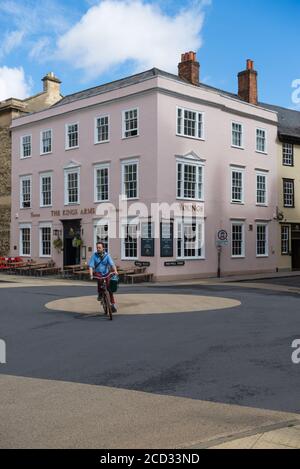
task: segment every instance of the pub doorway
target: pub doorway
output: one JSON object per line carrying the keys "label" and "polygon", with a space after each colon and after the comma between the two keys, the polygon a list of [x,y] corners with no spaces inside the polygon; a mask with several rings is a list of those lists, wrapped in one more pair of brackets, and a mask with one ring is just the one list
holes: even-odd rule
{"label": "pub doorway", "polygon": [[300,270],[300,224],[294,224],[291,226],[291,230],[292,258],[292,269],[295,270]]}
{"label": "pub doorway", "polygon": [[64,266],[76,265],[80,264],[81,258],[81,254],[80,256],[81,251],[80,247],[75,247],[73,241],[75,237],[81,238],[81,219],[75,219],[73,220],[61,220],[63,227],[64,264]]}

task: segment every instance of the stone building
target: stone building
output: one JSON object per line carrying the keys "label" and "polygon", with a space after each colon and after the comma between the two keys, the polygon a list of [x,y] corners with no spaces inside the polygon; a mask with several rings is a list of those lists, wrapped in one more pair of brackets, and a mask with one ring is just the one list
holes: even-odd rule
{"label": "stone building", "polygon": [[[60,81],[51,71],[42,79],[43,83],[43,91],[35,95],[23,100],[12,98],[0,102],[0,196],[0,256],[5,256],[9,254],[10,226],[11,198],[11,134],[10,127],[13,119],[29,113],[36,112],[45,109],[58,102],[63,97],[60,93]],[[20,189],[14,188],[18,191]]]}

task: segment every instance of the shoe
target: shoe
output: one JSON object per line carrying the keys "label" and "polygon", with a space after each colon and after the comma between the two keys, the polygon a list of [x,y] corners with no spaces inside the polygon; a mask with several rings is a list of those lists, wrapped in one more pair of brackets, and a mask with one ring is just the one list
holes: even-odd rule
{"label": "shoe", "polygon": [[116,313],[117,312],[117,308],[116,308],[115,304],[113,304],[111,305],[112,313]]}
{"label": "shoe", "polygon": [[98,294],[97,302],[98,300],[100,302],[102,298],[102,295]]}

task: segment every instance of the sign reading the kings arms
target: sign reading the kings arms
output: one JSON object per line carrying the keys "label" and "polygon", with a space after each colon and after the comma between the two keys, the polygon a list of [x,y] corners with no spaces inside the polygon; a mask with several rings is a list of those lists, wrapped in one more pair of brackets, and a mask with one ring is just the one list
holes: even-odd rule
{"label": "sign reading the kings arms", "polygon": [[51,217],[70,216],[85,215],[92,215],[96,214],[96,209],[94,208],[89,208],[77,209],[78,208],[74,209],[54,210],[51,211]]}

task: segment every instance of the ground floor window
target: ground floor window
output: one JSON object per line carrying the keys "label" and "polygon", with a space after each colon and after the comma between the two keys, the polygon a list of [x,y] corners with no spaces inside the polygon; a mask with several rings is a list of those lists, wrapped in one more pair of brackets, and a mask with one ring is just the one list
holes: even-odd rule
{"label": "ground floor window", "polygon": [[50,224],[46,226],[40,226],[40,257],[51,257],[51,232],[52,228]]}
{"label": "ground floor window", "polygon": [[233,223],[232,226],[232,257],[244,257],[245,253],[244,238],[244,227],[243,223]]}
{"label": "ground floor window", "polygon": [[94,244],[99,243],[97,242],[102,242],[104,247],[105,251],[108,252],[109,248],[108,227],[108,222],[104,222],[98,221],[94,226]]}
{"label": "ground floor window", "polygon": [[282,255],[288,255],[289,253],[289,247],[290,235],[289,226],[282,226],[281,229],[281,251]]}
{"label": "ground floor window", "polygon": [[20,227],[20,256],[31,256],[31,226],[29,225],[24,225]]}
{"label": "ground floor window", "polygon": [[125,259],[137,259],[138,255],[138,246],[137,242],[138,234],[138,224],[134,223],[128,223],[123,225],[122,230],[122,258]]}
{"label": "ground floor window", "polygon": [[258,224],[257,226],[256,247],[256,253],[258,257],[261,256],[267,256],[268,254],[268,248],[267,243],[268,245],[267,232],[267,225],[263,224]]}
{"label": "ground floor window", "polygon": [[196,220],[192,220],[188,221],[184,220],[177,220],[177,258],[188,259],[198,259],[204,257],[204,225],[202,221]]}

